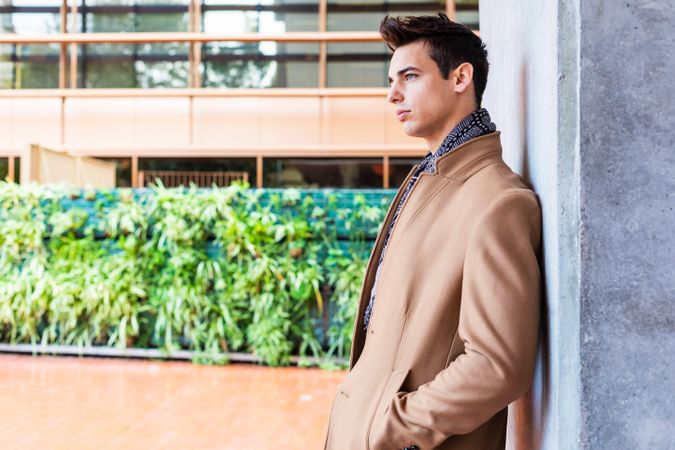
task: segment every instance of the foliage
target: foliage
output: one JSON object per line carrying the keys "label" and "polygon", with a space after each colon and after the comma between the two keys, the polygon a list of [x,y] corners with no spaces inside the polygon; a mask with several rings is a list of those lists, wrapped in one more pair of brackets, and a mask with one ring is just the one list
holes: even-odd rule
{"label": "foliage", "polygon": [[322,359],[345,358],[349,355],[354,317],[369,249],[391,198],[391,192],[378,193],[369,203],[361,192],[350,195],[337,191],[255,190],[242,185],[211,189],[154,187],[150,190],[83,191],[65,187],[21,186],[0,181],[0,338],[3,342],[151,348],[193,350],[198,362],[221,363],[225,353],[235,351],[253,352],[269,365],[287,365],[292,355]]}

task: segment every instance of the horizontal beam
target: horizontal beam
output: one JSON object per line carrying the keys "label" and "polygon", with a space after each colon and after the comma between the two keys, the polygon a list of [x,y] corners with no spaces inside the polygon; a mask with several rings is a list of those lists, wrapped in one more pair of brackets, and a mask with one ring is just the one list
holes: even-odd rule
{"label": "horizontal beam", "polygon": [[262,146],[250,147],[209,147],[141,148],[135,147],[126,149],[122,148],[80,148],[66,147],[49,149],[65,151],[74,156],[105,157],[115,157],[122,158],[126,157],[155,158],[184,158],[188,157],[201,158],[254,158],[258,156],[265,158],[324,158],[328,157],[343,158],[380,158],[386,155],[392,157],[416,157],[423,156],[428,150],[421,145],[388,145],[334,145],[267,147]]}
{"label": "horizontal beam", "polygon": [[267,34],[269,33],[248,33],[242,34],[218,33],[182,32],[117,32],[113,33],[64,33],[42,34],[0,34],[0,44],[46,44],[50,43],[79,44],[111,43],[116,44],[151,43],[183,42],[190,43],[231,41],[236,42],[259,42],[263,41],[286,42],[382,42],[382,37],[376,32],[292,32]]}
{"label": "horizontal beam", "polygon": [[[239,147],[226,148],[222,147],[209,147],[143,148],[136,147],[130,148],[84,148],[62,147],[49,147],[50,150],[66,152],[74,156],[82,156],[104,158],[130,158],[134,157],[147,158],[254,158],[258,156],[265,158],[324,158],[328,157],[341,158],[381,158],[386,155],[392,157],[407,157],[416,158],[424,155],[429,150],[420,145],[359,145],[331,146],[321,145],[310,147],[251,147],[247,148]],[[0,158],[15,157],[21,157],[21,151],[17,149],[0,149]]]}
{"label": "horizontal beam", "polygon": [[[100,44],[104,43],[115,44],[166,43],[176,42],[185,43],[230,42],[260,42],[264,41],[306,43],[322,42],[337,43],[362,42],[383,42],[379,32],[303,32],[271,33],[246,33],[234,34],[190,32],[117,32],[113,33],[63,33],[41,34],[0,34],[0,44],[47,44],[51,43],[64,44]],[[479,30],[473,30],[478,36]]]}
{"label": "horizontal beam", "polygon": [[[320,57],[317,46],[317,52],[293,53],[261,54],[257,52],[240,54],[230,53],[211,53],[212,49],[205,47],[201,60],[204,63],[233,62],[242,62],[246,61],[263,62],[273,61],[280,62],[299,62],[303,63],[320,61]],[[78,58],[87,64],[118,64],[122,62],[189,62],[189,56],[187,50],[183,53],[159,53],[125,54],[120,47],[119,52],[111,53],[95,54],[89,53]],[[338,62],[388,62],[392,54],[384,48],[380,53],[367,52],[335,53],[327,53],[327,62],[331,63]],[[2,62],[19,63],[45,63],[58,64],[60,56],[57,52],[52,54],[21,54],[11,55]],[[358,49],[356,44],[354,50]]]}
{"label": "horizontal beam", "polygon": [[0,98],[120,98],[131,97],[135,98],[142,97],[200,97],[386,97],[388,88],[276,88],[260,89],[238,88],[187,88],[183,89],[163,88],[146,89],[136,88],[104,89],[4,89],[0,90]]}

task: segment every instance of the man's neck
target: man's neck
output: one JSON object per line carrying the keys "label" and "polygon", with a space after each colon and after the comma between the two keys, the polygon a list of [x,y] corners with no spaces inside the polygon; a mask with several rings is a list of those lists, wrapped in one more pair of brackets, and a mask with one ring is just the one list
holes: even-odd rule
{"label": "man's neck", "polygon": [[459,123],[469,115],[478,109],[475,105],[471,105],[455,112],[445,123],[444,127],[434,136],[424,139],[430,152],[436,151],[444,140],[455,128]]}
{"label": "man's neck", "polygon": [[420,166],[424,171],[435,170],[435,161],[439,158],[473,139],[496,131],[496,125],[492,122],[487,110],[483,109],[477,109],[464,118],[453,128],[439,145],[437,149],[428,153],[424,160],[424,164]]}

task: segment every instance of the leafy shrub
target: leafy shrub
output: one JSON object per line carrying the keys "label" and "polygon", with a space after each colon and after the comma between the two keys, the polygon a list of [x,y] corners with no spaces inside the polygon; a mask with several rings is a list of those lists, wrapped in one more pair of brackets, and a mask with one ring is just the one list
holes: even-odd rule
{"label": "leafy shrub", "polygon": [[254,190],[245,185],[208,189],[163,188],[85,191],[64,187],[21,186],[0,181],[0,338],[3,342],[151,348],[194,350],[200,362],[223,362],[223,353],[235,351],[252,352],[269,365],[288,365],[291,355],[346,358],[349,354],[354,317],[368,253],[393,192],[372,192],[368,202],[364,193],[335,190]]}

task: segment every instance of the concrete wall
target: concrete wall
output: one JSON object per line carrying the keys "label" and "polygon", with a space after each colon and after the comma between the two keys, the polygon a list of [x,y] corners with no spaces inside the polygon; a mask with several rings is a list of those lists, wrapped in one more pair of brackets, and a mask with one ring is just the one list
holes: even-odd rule
{"label": "concrete wall", "polygon": [[530,0],[485,0],[481,2],[481,35],[490,50],[491,71],[484,102],[504,135],[505,159],[534,187],[542,204],[544,232],[543,265],[546,287],[545,310],[538,368],[532,393],[511,407],[508,447],[520,449],[674,449],[675,409],[671,400],[675,387],[675,296],[674,246],[675,146],[675,92],[671,78],[675,70],[675,4],[667,0],[616,3],[607,0],[542,2]]}
{"label": "concrete wall", "polygon": [[675,4],[672,0],[632,1],[589,0],[582,2],[580,51],[581,261],[581,377],[582,447],[590,449],[675,449],[675,227]]}
{"label": "concrete wall", "polygon": [[[576,116],[576,70],[570,70],[577,54],[561,52],[561,28],[566,26],[565,38],[574,40],[576,26],[574,10],[560,10],[557,3],[532,0],[485,0],[480,3],[481,36],[487,45],[491,66],[484,103],[502,133],[505,160],[537,193],[542,208],[543,232],[542,267],[546,286],[538,364],[533,387],[529,395],[510,407],[508,442],[511,449],[577,449],[579,408],[578,299],[578,181],[577,168],[578,154]],[[568,97],[567,101],[560,101],[561,96]],[[573,7],[574,2],[563,2]]]}

